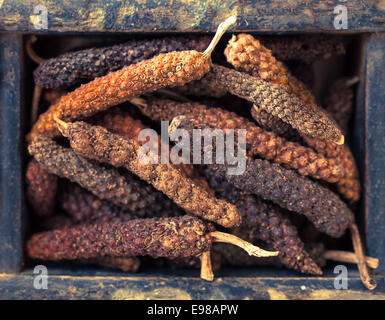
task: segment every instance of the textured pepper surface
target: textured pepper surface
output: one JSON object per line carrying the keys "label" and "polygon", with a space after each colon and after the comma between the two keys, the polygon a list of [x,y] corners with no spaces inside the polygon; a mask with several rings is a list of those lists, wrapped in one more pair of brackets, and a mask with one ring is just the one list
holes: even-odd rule
{"label": "textured pepper surface", "polygon": [[92,126],[84,122],[74,122],[76,123],[60,124],[60,129],[64,136],[68,138],[74,151],[82,156],[112,165],[118,167],[125,167],[142,179],[153,185],[157,190],[161,191],[165,194],[177,204],[188,212],[204,218],[218,223],[226,227],[231,227],[240,224],[241,219],[240,215],[235,206],[214,197],[207,190],[201,186],[196,184],[180,170],[171,164],[161,164],[158,157],[159,164],[155,164],[150,161],[146,164],[140,154],[140,150],[141,146],[137,140],[128,140],[118,135],[108,132],[105,128],[98,126]]}
{"label": "textured pepper surface", "polygon": [[190,81],[199,79],[210,69],[211,59],[196,51],[192,50],[190,51],[172,52],[159,55],[155,57],[124,68],[101,77],[81,86],[72,92],[60,98],[59,102],[51,106],[46,112],[42,114],[34,125],[27,138],[30,142],[37,135],[43,134],[52,137],[59,134],[56,123],[54,119],[54,115],[65,121],[69,121],[89,117],[97,112],[105,110],[112,106],[116,105],[147,92],[153,91],[165,87],[181,86]]}
{"label": "textured pepper surface", "polygon": [[244,71],[253,76],[267,81],[278,87],[285,88],[291,93],[301,98],[304,102],[309,104],[315,102],[314,98],[303,83],[299,81],[287,71],[281,62],[276,60],[271,51],[262,45],[259,40],[248,34],[233,35],[225,50],[225,54],[228,62],[232,64],[238,70]]}
{"label": "textured pepper surface", "polygon": [[204,252],[210,250],[212,241],[206,224],[198,218],[186,216],[171,218],[160,218],[136,219],[121,223],[82,224],[77,226],[34,234],[26,245],[28,255],[32,258],[47,260],[59,260],[66,259],[71,260],[85,258],[94,258],[100,256],[134,256],[149,255],[156,258],[161,257],[174,258],[181,257],[198,256]]}
{"label": "textured pepper surface", "polygon": [[62,147],[49,138],[39,136],[33,140],[28,149],[29,151],[43,168],[49,172],[77,183],[84,188],[88,190],[101,199],[105,199],[120,207],[130,210],[138,215],[146,215],[149,211],[180,210],[176,205],[161,193],[145,182],[139,180],[129,173],[124,175],[114,168],[109,168],[88,160],[78,155],[71,149]]}
{"label": "textured pepper surface", "polygon": [[283,121],[289,124],[303,134],[328,140],[335,142],[340,142],[343,136],[340,130],[336,124],[323,110],[319,109],[315,113],[311,104],[306,104],[296,96],[287,92],[285,89],[274,86],[269,82],[238,71],[214,64],[206,76],[212,86],[220,86],[224,87],[231,93],[254,103],[267,112],[278,117]]}
{"label": "textured pepper surface", "polygon": [[101,257],[93,258],[85,260],[85,263],[90,263],[98,265],[104,267],[114,269],[118,269],[123,271],[132,273],[137,272],[140,266],[140,262],[139,258],[135,257],[117,256],[103,256]]}
{"label": "textured pepper surface", "polygon": [[[270,200],[279,205],[281,207],[305,215],[320,231],[337,238],[342,236],[347,227],[354,221],[353,214],[344,202],[336,195],[331,191],[325,188],[305,177],[301,176],[294,171],[286,169],[279,165],[265,160],[257,159],[253,160],[246,156],[246,163],[244,172],[236,175],[228,175],[227,172],[230,166],[226,162],[226,158],[224,164],[211,164],[208,166],[237,188],[247,193],[255,194],[266,200]],[[170,133],[181,127],[190,131],[195,127],[192,121],[178,121],[176,117],[169,128]],[[215,146],[205,144],[200,151],[205,152],[210,150],[215,158]]]}
{"label": "textured pepper surface", "polygon": [[340,55],[345,54],[345,49],[344,45],[340,39],[324,35],[317,36],[315,35],[307,36],[309,35],[295,35],[297,36],[257,37],[263,45],[271,50],[273,55],[280,60],[299,60],[307,63],[311,63],[318,60],[328,59],[334,55]]}
{"label": "textured pepper surface", "polygon": [[28,201],[32,208],[35,214],[41,216],[48,216],[52,214],[55,207],[56,201],[56,196],[58,185],[58,177],[48,172],[40,166],[36,160],[32,159],[27,165],[26,178],[27,189],[26,189]]}
{"label": "textured pepper surface", "polygon": [[241,228],[247,230],[252,236],[252,240],[259,239],[264,241],[275,250],[279,251],[278,257],[282,264],[289,268],[305,273],[316,275],[322,274],[321,270],[317,265],[310,257],[304,248],[304,244],[299,237],[296,229],[282,211],[279,207],[268,204],[255,196],[238,190],[231,185],[222,177],[217,176],[213,170],[205,170],[205,173],[208,178],[210,186],[217,192],[219,196],[225,199],[236,206],[242,215],[242,223]]}
{"label": "textured pepper surface", "polygon": [[304,147],[297,143],[288,141],[276,135],[275,133],[263,130],[245,118],[241,117],[234,113],[218,108],[208,108],[204,105],[195,102],[191,103],[183,103],[165,99],[149,99],[146,104],[139,106],[143,113],[154,120],[164,120],[171,121],[175,116],[182,115],[189,115],[190,121],[197,121],[199,125],[206,125],[221,129],[247,129],[246,138],[248,155],[257,155],[264,158],[297,170],[302,175],[307,175],[330,182],[335,182],[342,176],[343,168],[333,159],[328,159],[309,148]]}
{"label": "textured pepper surface", "polygon": [[118,70],[124,67],[153,57],[159,54],[174,51],[193,50],[202,51],[207,47],[211,40],[208,36],[201,37],[195,36],[179,36],[147,40],[134,40],[121,44],[108,47],[98,48],[93,48],[72,52],[66,53],[55,58],[52,58],[40,64],[34,72],[34,80],[36,84],[44,88],[51,89],[65,88],[87,82],[96,78]]}

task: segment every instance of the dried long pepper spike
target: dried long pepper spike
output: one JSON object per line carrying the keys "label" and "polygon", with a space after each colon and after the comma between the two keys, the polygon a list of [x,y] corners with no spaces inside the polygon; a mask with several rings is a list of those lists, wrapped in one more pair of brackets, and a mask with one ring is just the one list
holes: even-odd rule
{"label": "dried long pepper spike", "polygon": [[328,59],[334,55],[340,55],[345,54],[345,49],[344,45],[340,39],[322,35],[318,36],[312,35],[310,36],[302,35],[300,36],[296,36],[258,37],[258,40],[266,47],[270,49],[275,57],[280,60],[299,60],[307,63],[311,63],[318,60]]}
{"label": "dried long pepper spike", "polygon": [[53,212],[56,202],[56,196],[58,185],[58,177],[48,172],[40,166],[36,160],[33,159],[28,162],[26,173],[26,183],[27,187],[26,192],[28,201],[32,208],[35,214],[39,216],[50,216]]}
{"label": "dried long pepper spike", "polygon": [[339,125],[344,133],[347,134],[349,122],[351,118],[353,111],[353,105],[354,91],[352,87],[355,84],[359,81],[359,77],[349,78],[345,77],[336,80],[330,87],[327,95],[325,99],[325,106],[326,110],[330,113]]}
{"label": "dried long pepper spike", "polygon": [[70,228],[66,228],[35,234],[27,242],[26,248],[29,256],[36,259],[51,260],[90,258],[101,256],[134,256],[149,255],[155,258],[159,257],[176,258],[181,257],[200,256],[205,252],[210,251],[213,242],[229,240],[232,244],[240,246],[255,256],[277,256],[277,252],[264,251],[231,235],[227,237],[221,233],[214,231],[204,222],[196,217],[188,216],[171,218],[156,218],[131,220],[124,223],[83,224]]}
{"label": "dried long pepper spike", "polygon": [[206,125],[221,129],[247,129],[246,135],[247,149],[249,156],[256,155],[297,170],[301,175],[310,176],[330,182],[336,182],[343,175],[343,168],[333,159],[327,159],[310,148],[304,147],[297,143],[288,141],[272,132],[265,131],[246,119],[232,112],[227,111],[220,108],[208,108],[204,105],[195,102],[191,103],[183,103],[165,99],[153,99],[143,100],[133,99],[132,103],[136,104],[144,114],[155,120],[164,120],[171,121],[175,116],[182,115],[189,115],[189,120],[194,122],[198,125]]}
{"label": "dried long pepper spike", "polygon": [[305,103],[310,104],[315,102],[313,95],[307,90],[305,85],[290,74],[286,69],[281,62],[276,60],[271,51],[262,45],[259,41],[249,34],[239,34],[233,36],[229,42],[224,52],[228,62],[230,63],[238,70],[244,71],[253,76],[267,81],[275,86],[287,89],[289,93],[294,94],[302,99]]}
{"label": "dried long pepper spike", "polygon": [[142,61],[136,64],[125,67],[117,71],[108,74],[83,85],[67,95],[62,97],[57,104],[53,105],[43,114],[39,118],[33,127],[27,138],[30,142],[37,135],[43,134],[52,137],[59,134],[56,123],[54,120],[54,115],[65,121],[69,121],[88,117],[100,111],[102,111],[147,92],[151,92],[164,87],[170,87],[181,86],[190,81],[200,79],[204,74],[208,72],[211,66],[211,54],[217,43],[226,30],[237,20],[233,16],[221,23],[211,43],[203,53],[193,50],[187,51],[173,52],[162,54],[150,59]]}
{"label": "dried long pepper spike", "polygon": [[215,172],[211,170],[205,170],[205,174],[208,178],[209,184],[218,194],[218,195],[236,206],[242,215],[242,223],[241,228],[248,231],[252,236],[247,241],[258,239],[263,240],[275,250],[279,251],[278,259],[287,267],[305,273],[316,275],[322,274],[321,270],[317,265],[310,257],[304,248],[304,244],[299,237],[296,229],[282,211],[279,207],[267,204],[257,197],[253,195],[247,194],[233,187],[222,177],[216,176]]}
{"label": "dried long pepper spike", "polygon": [[303,134],[332,141],[338,144],[343,144],[344,138],[340,130],[335,123],[323,110],[319,109],[315,112],[311,104],[306,104],[296,96],[292,95],[282,88],[274,86],[269,82],[229,68],[213,64],[211,71],[205,76],[211,86],[223,86],[228,92],[245,99],[257,105],[268,113],[278,117],[283,121],[289,124]]}
{"label": "dried long pepper spike", "polygon": [[350,231],[353,245],[356,255],[357,259],[357,263],[361,279],[361,280],[366,287],[370,290],[371,290],[375,289],[377,285],[376,281],[371,275],[367,267],[367,266],[363,249],[358,229],[356,224],[352,223],[350,226]]}
{"label": "dried long pepper spike", "polygon": [[65,88],[78,85],[92,80],[118,70],[126,66],[134,64],[153,57],[160,54],[175,51],[193,50],[202,51],[209,45],[210,39],[208,36],[178,36],[147,40],[132,40],[125,43],[108,47],[98,48],[93,48],[72,52],[66,53],[57,57],[49,59],[40,65],[34,72],[34,80],[36,84],[47,89],[52,89]]}
{"label": "dried long pepper spike", "polygon": [[160,192],[156,191],[154,188],[143,181],[140,181],[130,174],[122,175],[119,171],[114,168],[108,168],[79,156],[72,149],[62,147],[47,137],[38,136],[33,140],[28,149],[30,153],[44,169],[51,173],[70,180],[77,183],[84,188],[88,190],[101,199],[105,199],[120,207],[127,209],[139,215],[146,215],[149,211],[156,212],[161,212],[169,210],[178,212],[178,207]]}
{"label": "dried long pepper spike", "polygon": [[142,179],[153,185],[156,189],[164,193],[177,204],[188,212],[222,225],[225,227],[231,227],[240,224],[240,214],[234,206],[222,200],[216,198],[202,186],[196,184],[180,170],[171,164],[162,164],[158,157],[158,165],[150,161],[147,163],[141,159],[140,152],[141,145],[135,140],[128,140],[118,135],[108,132],[105,128],[98,126],[92,126],[84,122],[66,123],[57,119],[59,128],[63,135],[69,139],[72,149],[81,156],[110,164],[117,167],[124,167]]}
{"label": "dried long pepper spike", "polygon": [[[353,214],[344,202],[335,194],[317,183],[299,175],[295,171],[286,169],[279,165],[265,160],[255,159],[253,160],[247,157],[245,170],[242,174],[236,175],[230,175],[226,174],[229,168],[229,164],[210,164],[209,167],[237,188],[247,193],[255,194],[266,200],[270,200],[282,207],[287,209],[304,215],[321,231],[331,236],[337,238],[343,235],[346,229],[354,220]],[[169,130],[171,134],[174,130],[181,127],[191,131],[194,127],[193,122],[189,121],[183,116],[175,117],[170,125]],[[216,157],[215,150],[212,145],[206,145],[202,147],[202,152],[207,152],[206,148],[211,151],[214,158]]]}

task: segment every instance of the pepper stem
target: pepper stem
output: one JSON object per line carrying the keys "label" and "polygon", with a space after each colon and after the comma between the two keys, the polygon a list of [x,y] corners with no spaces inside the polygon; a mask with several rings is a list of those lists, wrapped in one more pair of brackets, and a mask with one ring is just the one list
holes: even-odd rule
{"label": "pepper stem", "polygon": [[[356,254],[352,252],[335,250],[328,250],[323,253],[323,257],[328,260],[334,260],[334,261],[350,263],[358,264],[358,260]],[[379,259],[371,257],[365,256],[365,260],[367,265],[372,269],[377,269],[379,265]]]}
{"label": "pepper stem", "polygon": [[32,110],[31,119],[33,125],[36,122],[38,113],[40,97],[41,97],[42,87],[35,85],[33,94],[32,103]]}
{"label": "pepper stem", "polygon": [[66,137],[68,136],[67,131],[69,128],[69,124],[58,118],[56,114],[55,115],[54,113],[53,118],[57,123],[57,125],[58,129],[62,135]]}
{"label": "pepper stem", "polygon": [[356,254],[357,259],[357,263],[361,279],[364,285],[370,290],[372,290],[376,288],[377,284],[375,280],[370,274],[366,263],[362,245],[358,229],[355,223],[352,223],[350,226],[351,237],[352,239],[354,250]]}
{"label": "pepper stem", "polygon": [[36,42],[37,38],[35,35],[33,35],[27,39],[26,46],[26,51],[30,59],[34,61],[36,64],[40,64],[46,61],[46,60],[37,55],[32,46],[32,43]]}
{"label": "pepper stem", "polygon": [[199,256],[201,263],[201,272],[200,277],[205,280],[209,281],[213,281],[214,277],[213,270],[212,272],[211,258],[210,251],[204,251],[200,257]]}
{"label": "pepper stem", "polygon": [[141,107],[145,108],[147,107],[147,103],[145,99],[137,97],[130,99],[129,102],[134,105],[140,108]]}
{"label": "pepper stem", "polygon": [[279,251],[267,251],[260,248],[256,246],[231,234],[215,231],[216,232],[211,232],[210,235],[212,238],[213,242],[220,242],[232,244],[241,248],[247,252],[250,255],[257,257],[268,257],[277,256],[279,253]]}
{"label": "pepper stem", "polygon": [[207,48],[202,54],[204,58],[207,58],[211,56],[212,52],[215,48],[215,47],[223,35],[227,30],[230,26],[236,22],[236,18],[235,16],[231,16],[221,23],[218,27],[215,35],[211,42]]}

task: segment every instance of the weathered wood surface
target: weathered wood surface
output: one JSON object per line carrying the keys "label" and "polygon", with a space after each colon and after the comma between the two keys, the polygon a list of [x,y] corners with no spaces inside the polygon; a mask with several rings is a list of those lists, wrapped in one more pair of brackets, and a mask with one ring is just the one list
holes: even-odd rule
{"label": "weathered wood surface", "polygon": [[88,269],[83,276],[81,271],[71,273],[61,270],[53,270],[49,268],[47,289],[34,289],[34,275],[29,271],[17,276],[5,274],[0,274],[0,299],[22,299],[28,297],[28,299],[95,299],[142,300],[146,299],[167,300],[179,299],[183,300],[198,299],[265,299],[280,300],[287,299],[324,300],[355,299],[359,300],[370,299],[385,299],[385,282],[384,277],[377,277],[378,287],[373,292],[364,288],[356,271],[350,271],[348,275],[348,290],[336,290],[333,285],[335,277],[333,273],[320,277],[308,277],[300,275],[278,276],[286,273],[281,270],[257,270],[253,269],[241,272],[221,272],[212,283],[199,279],[199,271],[180,272],[170,273],[171,272],[130,275],[120,273],[96,272]]}
{"label": "weathered wood surface", "polygon": [[0,159],[0,252],[0,272],[18,272],[21,266],[22,256],[22,236],[23,232],[22,225],[23,196],[22,187],[22,168],[21,166],[23,150],[22,152],[23,143],[21,125],[21,67],[21,37],[4,34],[0,36],[0,142],[1,146]]}
{"label": "weathered wood surface", "polygon": [[362,64],[360,75],[361,80],[358,94],[355,128],[355,144],[362,176],[362,182],[364,186],[362,207],[366,223],[365,230],[368,249],[368,254],[379,258],[380,262],[379,271],[385,272],[385,106],[385,34],[374,34],[364,38],[362,49]]}
{"label": "weathered wood surface", "polygon": [[[144,0],[122,1],[100,0],[55,1],[49,0],[0,0],[0,31],[41,32],[65,32],[128,31],[132,32],[157,31],[213,31],[222,20],[231,15],[238,15],[236,30],[281,31],[309,31],[313,32],[332,31],[385,31],[385,0],[354,0],[349,1],[327,0],[298,1],[278,0],[225,0],[221,1],[215,0],[190,1],[184,0]],[[335,15],[334,8],[341,4],[347,7],[348,25],[348,30],[336,30],[333,23]],[[33,11],[35,5],[42,5],[47,8],[48,20],[48,30],[36,30],[33,23],[37,18]]]}

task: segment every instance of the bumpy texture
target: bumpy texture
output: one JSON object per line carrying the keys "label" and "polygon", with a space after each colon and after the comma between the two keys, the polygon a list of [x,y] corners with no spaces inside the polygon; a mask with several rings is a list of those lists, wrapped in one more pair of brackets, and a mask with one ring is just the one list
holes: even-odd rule
{"label": "bumpy texture", "polygon": [[[229,167],[225,159],[225,164],[210,164],[209,167],[224,178],[230,183],[239,189],[249,193],[255,194],[266,200],[270,200],[282,207],[295,212],[305,215],[320,231],[337,238],[342,236],[347,227],[354,221],[353,214],[347,206],[339,197],[329,190],[319,185],[319,184],[299,175],[295,171],[286,169],[279,165],[263,160],[257,159],[253,160],[247,157],[245,170],[242,174],[236,175],[227,175]],[[178,121],[176,117],[169,128],[170,132],[178,128],[178,124],[182,124],[184,129],[191,130],[195,127],[192,121]],[[212,149],[213,158],[215,156],[216,146],[204,145],[201,150],[203,152]]]}
{"label": "bumpy texture", "polygon": [[214,64],[210,72],[206,75],[206,79],[213,87],[221,86],[233,94],[254,103],[267,112],[278,117],[283,121],[289,124],[303,134],[328,140],[335,142],[339,142],[343,139],[343,135],[333,120],[320,108],[315,112],[311,104],[307,104],[297,97],[289,93],[285,89],[274,86],[269,82],[238,71]]}
{"label": "bumpy texture", "polygon": [[65,121],[69,121],[89,117],[97,112],[105,110],[112,106],[117,105],[139,95],[165,87],[181,86],[190,81],[200,79],[210,68],[211,60],[199,52],[193,50],[189,51],[172,52],[165,54],[161,54],[155,57],[124,68],[115,72],[110,73],[81,86],[70,93],[60,98],[58,102],[50,107],[46,112],[41,115],[33,127],[27,138],[29,142],[37,135],[45,135],[51,137],[59,135],[56,123],[54,119],[54,115]]}
{"label": "bumpy texture", "polygon": [[304,244],[299,237],[296,229],[282,211],[279,207],[268,204],[253,195],[247,194],[233,187],[222,177],[216,176],[215,172],[211,170],[205,170],[205,174],[208,177],[210,186],[218,193],[218,195],[236,206],[242,215],[242,223],[241,227],[248,231],[252,236],[252,240],[259,239],[264,241],[275,250],[279,251],[278,257],[282,264],[289,268],[305,273],[316,275],[322,274],[321,270],[304,249]]}
{"label": "bumpy texture", "polygon": [[153,185],[157,190],[161,191],[165,194],[177,204],[188,212],[209,220],[213,221],[226,227],[231,227],[240,224],[241,219],[240,215],[235,206],[214,197],[204,188],[196,184],[180,170],[171,164],[155,164],[150,161],[146,164],[140,154],[141,146],[136,140],[128,140],[118,135],[110,133],[104,128],[97,126],[92,126],[84,122],[76,122],[74,123],[60,123],[60,132],[69,139],[71,146],[75,152],[82,156],[104,162],[117,167],[125,167],[142,179]]}
{"label": "bumpy texture", "polygon": [[51,89],[65,88],[87,82],[96,78],[118,70],[126,66],[134,64],[144,60],[149,59],[159,54],[174,51],[192,50],[203,51],[208,45],[211,39],[207,36],[202,37],[194,36],[180,36],[146,40],[134,40],[121,44],[108,47],[98,48],[94,48],[66,53],[57,57],[49,59],[38,66],[34,73],[34,80],[36,84],[44,88]]}
{"label": "bumpy texture", "polygon": [[343,168],[333,159],[327,159],[323,156],[318,154],[311,149],[304,147],[297,143],[288,141],[272,132],[265,131],[246,119],[232,112],[227,111],[220,108],[209,108],[199,103],[183,103],[165,99],[148,99],[145,104],[139,106],[142,112],[154,120],[160,120],[171,121],[175,116],[182,115],[188,115],[191,121],[198,121],[198,125],[207,125],[215,128],[224,129],[247,129],[246,138],[248,154],[252,156],[257,155],[264,158],[297,170],[302,175],[309,175],[317,179],[322,179],[329,182],[336,182],[342,176]]}
{"label": "bumpy texture", "polygon": [[58,185],[58,177],[48,172],[42,168],[36,160],[33,159],[29,161],[27,166],[26,177],[26,183],[27,187],[26,189],[27,197],[28,201],[32,208],[34,213],[39,216],[50,216],[53,212],[56,202],[56,196]]}
{"label": "bumpy texture", "polygon": [[204,252],[210,250],[212,241],[205,223],[197,218],[189,216],[171,218],[155,218],[130,220],[124,223],[114,223],[86,224],[35,234],[27,242],[26,246],[28,255],[32,258],[47,260],[59,260],[66,259],[71,260],[83,258],[87,259],[102,256],[134,256],[149,255],[156,258],[161,257],[175,258],[180,257],[198,256]]}
{"label": "bumpy texture", "polygon": [[347,134],[349,125],[353,112],[353,105],[354,91],[352,87],[352,79],[346,77],[340,78],[333,82],[328,91],[328,93],[325,98],[325,107],[328,112],[332,115],[341,128],[344,133]]}
{"label": "bumpy texture", "polygon": [[309,36],[307,35],[294,36],[258,37],[258,40],[266,47],[270,49],[275,57],[280,60],[299,60],[307,63],[311,63],[318,60],[327,59],[335,55],[340,55],[345,54],[345,48],[341,39],[324,35],[317,36],[313,35]]}
{"label": "bumpy texture", "polygon": [[88,160],[78,155],[71,149],[62,147],[47,137],[38,137],[33,140],[28,149],[29,151],[43,168],[49,172],[77,183],[84,188],[88,190],[101,199],[106,199],[118,206],[129,210],[139,215],[145,215],[152,211],[158,211],[171,210],[176,211],[180,210],[175,204],[166,197],[144,181],[140,181],[131,174],[127,173],[124,175],[114,168],[109,168]]}
{"label": "bumpy texture", "polygon": [[232,64],[238,70],[244,71],[253,76],[267,81],[280,88],[286,88],[288,92],[294,94],[303,100],[305,103],[310,104],[315,102],[314,98],[307,89],[305,85],[290,74],[285,68],[281,62],[276,60],[271,51],[262,45],[259,41],[249,34],[239,34],[233,36],[229,42],[224,52],[228,62]]}

